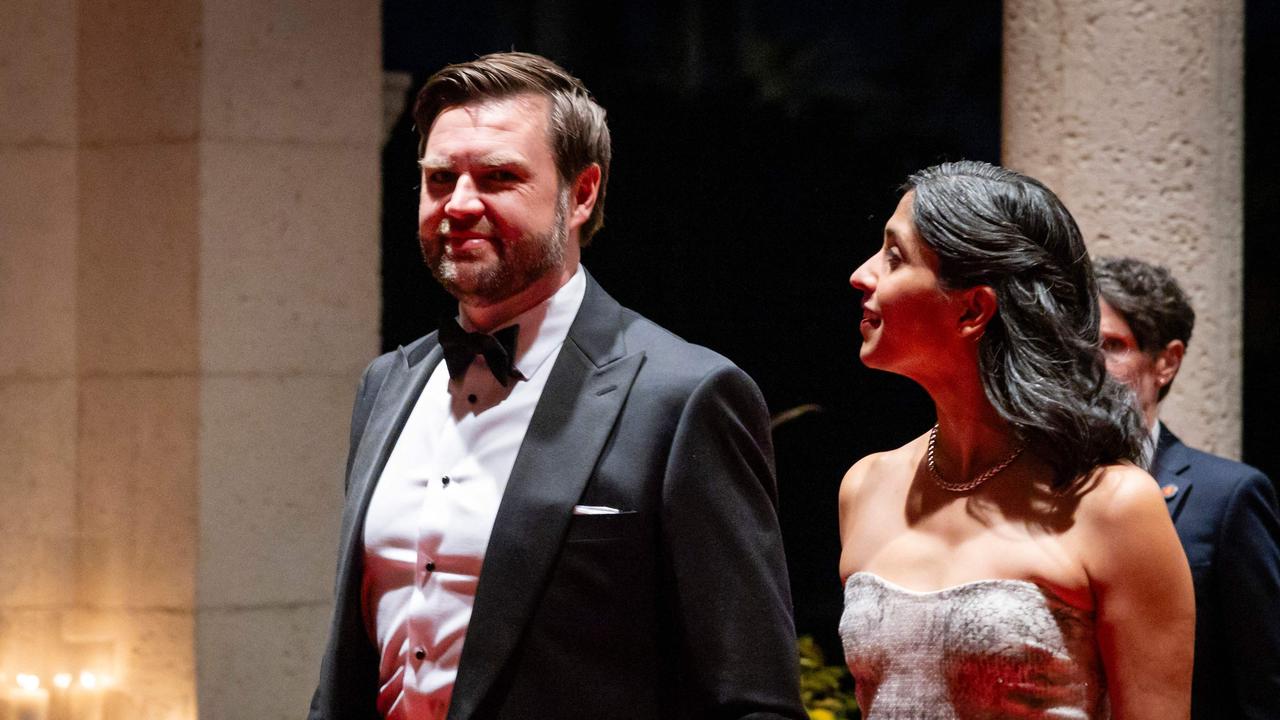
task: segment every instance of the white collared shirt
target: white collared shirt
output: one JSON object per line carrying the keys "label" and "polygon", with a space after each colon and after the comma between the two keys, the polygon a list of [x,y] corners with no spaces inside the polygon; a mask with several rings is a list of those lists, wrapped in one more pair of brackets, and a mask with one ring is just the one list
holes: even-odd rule
{"label": "white collared shirt", "polygon": [[1158,445],[1161,428],[1161,423],[1158,417],[1150,429],[1144,445],[1146,465],[1149,466],[1151,472],[1154,474],[1154,463],[1156,454],[1158,449]]}
{"label": "white collared shirt", "polygon": [[483,357],[478,355],[461,380],[451,380],[443,359],[433,370],[392,451],[371,498],[364,525],[364,567],[362,603],[366,625],[380,655],[378,711],[389,720],[446,717],[488,540],[514,461],[557,356],[585,295],[586,279],[581,266],[572,278],[547,300],[506,323],[520,325],[514,364],[521,377],[504,388],[495,380]]}

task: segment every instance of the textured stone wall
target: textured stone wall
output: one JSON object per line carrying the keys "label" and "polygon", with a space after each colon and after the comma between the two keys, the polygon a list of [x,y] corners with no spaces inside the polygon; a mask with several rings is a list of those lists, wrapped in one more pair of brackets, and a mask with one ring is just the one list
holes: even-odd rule
{"label": "textured stone wall", "polygon": [[14,687],[16,673],[35,673],[49,689],[55,673],[89,670],[113,676],[107,720],[285,719],[305,714],[327,628],[349,409],[359,371],[378,348],[379,151],[382,117],[378,3],[223,0],[17,0],[0,4],[0,322],[0,693]]}
{"label": "textured stone wall", "polygon": [[189,716],[195,705],[193,622],[196,552],[196,461],[200,380],[196,292],[200,239],[195,230],[199,209],[198,164],[199,0],[168,0],[158,9],[146,0],[77,0],[77,119],[79,147],[76,316],[79,395],[78,529],[80,550],[76,612],[87,615],[87,637],[112,641],[123,694],[132,716],[175,719]]}
{"label": "textured stone wall", "polygon": [[[76,352],[77,127],[75,7],[71,0],[16,0],[0,5],[0,155],[0,499],[0,673],[7,687],[16,673],[49,673],[62,638],[58,628],[75,595],[78,407]],[[63,83],[41,82],[47,76],[69,78]]]}
{"label": "textured stone wall", "polygon": [[296,718],[304,715],[316,680],[329,617],[350,409],[361,370],[378,350],[380,147],[382,136],[382,85],[379,4],[372,1],[217,0],[204,2],[201,111],[200,338],[202,375],[199,446],[200,510],[197,635],[200,710],[207,718]]}
{"label": "textured stone wall", "polygon": [[1161,415],[1188,443],[1237,458],[1240,452],[1242,260],[1243,0],[1006,0],[1004,26],[1003,163],[1043,180],[1061,196],[1080,223],[1093,255],[1130,255],[1167,265],[1190,293],[1199,318],[1186,361]]}

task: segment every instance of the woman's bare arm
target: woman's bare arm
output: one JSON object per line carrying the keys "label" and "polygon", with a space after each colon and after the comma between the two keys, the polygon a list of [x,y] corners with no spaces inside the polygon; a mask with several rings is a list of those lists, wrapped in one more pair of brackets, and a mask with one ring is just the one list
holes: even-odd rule
{"label": "woman's bare arm", "polygon": [[1194,641],[1195,609],[1192,583],[1187,561],[1156,483],[1145,472],[1130,466],[1113,466],[1102,470],[1102,477],[1080,506],[1081,553],[1097,606],[1098,638],[1114,720],[1175,720],[1188,718]]}

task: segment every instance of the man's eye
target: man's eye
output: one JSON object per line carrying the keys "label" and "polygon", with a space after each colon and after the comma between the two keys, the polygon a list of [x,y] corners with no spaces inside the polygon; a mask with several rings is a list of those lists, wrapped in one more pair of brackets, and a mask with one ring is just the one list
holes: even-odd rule
{"label": "man's eye", "polygon": [[490,173],[489,178],[495,182],[504,183],[515,182],[520,178],[514,173],[507,170],[497,170]]}
{"label": "man's eye", "polygon": [[454,182],[455,178],[455,174],[447,171],[434,171],[427,176],[427,182],[434,185],[447,184]]}
{"label": "man's eye", "polygon": [[1102,341],[1101,348],[1103,352],[1110,354],[1117,354],[1125,352],[1126,350],[1124,343],[1118,340],[1109,338]]}

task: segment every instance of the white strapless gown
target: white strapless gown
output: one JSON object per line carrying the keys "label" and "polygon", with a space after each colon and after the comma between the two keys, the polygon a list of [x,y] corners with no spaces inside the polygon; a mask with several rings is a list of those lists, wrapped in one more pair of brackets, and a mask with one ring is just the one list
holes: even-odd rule
{"label": "white strapless gown", "polygon": [[1068,605],[1032,582],[1017,580],[983,580],[931,592],[909,591],[869,572],[850,575],[845,587],[845,603],[839,629],[864,720],[938,719],[979,720],[1034,718],[1052,720],[1104,720],[1109,717],[1103,673],[1097,647],[1094,615]]}

